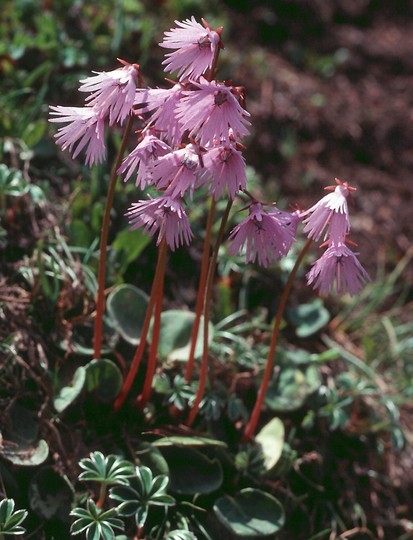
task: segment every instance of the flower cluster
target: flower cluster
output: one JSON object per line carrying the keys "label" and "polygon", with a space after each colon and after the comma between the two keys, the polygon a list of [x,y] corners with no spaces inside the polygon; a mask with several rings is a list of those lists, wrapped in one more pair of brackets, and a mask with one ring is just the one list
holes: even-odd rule
{"label": "flower cluster", "polygon": [[295,240],[297,225],[302,220],[308,237],[317,242],[322,238],[326,251],[314,264],[307,276],[308,283],[323,293],[348,292],[352,295],[359,291],[368,276],[347,244],[350,230],[347,199],[354,188],[338,180],[332,191],[307,211],[284,212],[272,205],[264,205],[251,197],[246,190],[246,167],[241,139],[249,134],[249,113],[244,109],[244,89],[215,79],[218,54],[223,45],[221,37],[222,27],[214,31],[204,19],[200,25],[193,17],[182,22],[176,21],[176,27],[166,32],[160,46],[167,49],[164,71],[177,73],[179,79],[167,88],[136,88],[136,79],[140,79],[139,66],[121,61],[124,66],[113,71],[99,73],[81,80],[80,91],[88,93],[84,107],[51,107],[52,121],[66,123],[56,133],[57,143],[73,152],[74,158],[85,148],[87,165],[101,162],[105,156],[104,129],[106,118],[110,126],[116,123],[122,124],[131,113],[142,122],[133,149],[120,165],[118,172],[127,181],[133,178],[137,187],[143,191],[149,185],[156,196],[133,203],[126,214],[132,229],[141,227],[150,235],[158,234],[157,244],[164,238],[171,250],[191,241],[192,235],[186,209],[196,190],[203,187],[215,201],[226,195],[232,201],[241,190],[253,201],[248,205],[249,215],[229,233],[229,254],[245,253],[246,261],[267,266],[286,255]]}
{"label": "flower cluster", "polygon": [[145,125],[139,133],[136,147],[123,161],[118,173],[125,173],[125,181],[136,175],[135,184],[142,189],[152,185],[159,193],[158,197],[139,201],[131,206],[127,214],[132,228],[143,226],[151,234],[158,232],[158,244],[163,237],[172,250],[184,243],[188,244],[192,237],[185,209],[187,200],[192,200],[194,192],[200,188],[207,188],[209,194],[216,200],[226,193],[232,200],[239,191],[246,187],[246,167],[240,139],[248,134],[249,114],[243,107],[243,90],[213,79],[218,52],[222,48],[221,29],[214,31],[204,20],[202,26],[192,17],[165,33],[164,40],[160,45],[170,50],[164,63],[167,71],[178,71],[179,81],[166,88],[138,88],[134,97],[134,112]]}

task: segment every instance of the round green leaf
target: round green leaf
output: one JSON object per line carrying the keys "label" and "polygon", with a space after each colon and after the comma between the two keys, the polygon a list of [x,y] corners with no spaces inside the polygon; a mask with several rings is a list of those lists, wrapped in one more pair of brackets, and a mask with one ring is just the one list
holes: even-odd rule
{"label": "round green leaf", "polygon": [[41,438],[37,443],[30,446],[14,446],[11,448],[4,448],[0,450],[0,455],[15,465],[24,466],[36,466],[42,464],[47,459],[49,452],[49,448],[47,442]]}
{"label": "round green leaf", "polygon": [[158,448],[157,448],[152,444],[148,442],[143,442],[139,444],[136,450],[136,457],[140,465],[143,465],[147,467],[152,471],[154,475],[165,475],[169,477],[169,468],[167,462]]}
{"label": "round green leaf", "polygon": [[95,392],[98,398],[103,401],[110,402],[114,400],[121,390],[123,382],[123,377],[118,367],[111,360],[105,359],[93,359],[86,367],[86,387],[89,392]]}
{"label": "round green leaf", "polygon": [[133,285],[126,284],[122,284],[111,291],[107,300],[107,310],[114,323],[115,327],[124,339],[129,343],[135,346],[139,343],[141,332],[147,309],[148,303],[148,295]]}
{"label": "round green leaf", "polygon": [[214,505],[214,511],[218,518],[226,528],[239,537],[263,537],[275,534],[282,528],[285,522],[285,515],[283,507],[277,499],[269,494],[257,489],[246,488],[242,490],[233,498],[226,496],[219,498]]}
{"label": "round green leaf", "polygon": [[327,309],[325,308],[321,299],[317,298],[312,302],[307,304],[303,304],[289,311],[289,317],[291,321],[296,327],[296,335],[303,338],[310,336],[315,333],[328,323],[330,319],[330,315]]}
{"label": "round green leaf", "polygon": [[265,400],[266,405],[272,410],[278,412],[293,411],[298,409],[303,406],[308,397],[318,389],[321,383],[321,378],[317,367],[311,365],[305,368],[286,368],[282,369],[278,378],[277,382],[269,387]]}
{"label": "round green leaf", "polygon": [[265,459],[265,467],[267,471],[272,469],[278,462],[282,454],[284,443],[285,431],[283,422],[278,418],[273,418],[269,423],[264,426],[254,439],[261,445],[263,454]]}
{"label": "round green leaf", "polygon": [[42,518],[48,520],[55,518],[65,521],[68,517],[73,499],[73,491],[67,480],[62,477],[52,467],[44,467],[34,475],[30,482],[29,489],[29,500],[31,509]]}
{"label": "round green leaf", "polygon": [[64,386],[62,387],[52,401],[57,412],[61,412],[65,410],[68,406],[74,402],[81,392],[83,388],[86,378],[86,369],[81,365],[75,372],[72,380],[70,385]]}
{"label": "round green leaf", "polygon": [[[186,361],[189,355],[191,335],[195,317],[195,313],[178,310],[169,310],[162,313],[161,318],[161,331],[158,349],[159,356],[163,359],[167,359],[171,361]],[[195,358],[199,358],[202,354],[203,346],[203,318],[201,318],[200,325],[195,351]],[[208,342],[211,343],[213,336],[214,328],[211,322],[208,326]],[[148,340],[151,340],[149,335]]]}
{"label": "round green leaf", "polygon": [[210,460],[200,452],[190,447],[169,446],[167,447],[161,447],[161,451],[168,464],[170,473],[170,490],[175,493],[187,495],[202,494],[210,493],[216,490],[221,486],[223,479],[223,474],[220,462],[216,460]]}

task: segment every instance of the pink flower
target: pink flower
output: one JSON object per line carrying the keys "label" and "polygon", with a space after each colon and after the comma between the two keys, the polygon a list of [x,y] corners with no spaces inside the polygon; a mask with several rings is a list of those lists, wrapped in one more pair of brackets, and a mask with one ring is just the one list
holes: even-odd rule
{"label": "pink flower", "polygon": [[149,184],[153,184],[152,173],[152,166],[154,161],[159,157],[171,152],[171,148],[165,143],[152,134],[151,130],[146,130],[142,139],[134,149],[123,161],[118,171],[118,175],[127,171],[124,180],[126,182],[136,170],[137,173],[135,185],[143,189]]}
{"label": "pink flower", "polygon": [[153,177],[157,189],[161,189],[168,188],[168,192],[172,197],[183,196],[189,188],[192,193],[201,170],[200,148],[193,144],[188,144],[182,149],[171,152],[161,157],[155,162],[152,169]]}
{"label": "pink flower", "polygon": [[313,265],[311,269],[306,275],[308,284],[313,286],[314,289],[318,289],[321,294],[329,294],[336,290],[338,294],[343,294],[347,292],[352,296],[358,293],[361,289],[364,283],[370,279],[367,273],[361,265],[356,256],[345,244],[332,244],[324,253]]}
{"label": "pink flower", "polygon": [[229,198],[233,199],[236,195],[237,191],[246,187],[246,168],[245,161],[240,151],[237,150],[235,145],[229,142],[226,142],[215,146],[208,150],[203,157],[204,170],[203,177],[211,181],[210,192],[214,194],[215,201],[228,189]]}
{"label": "pink flower", "polygon": [[181,123],[182,131],[189,130],[190,136],[199,141],[202,146],[214,141],[229,140],[231,129],[236,137],[242,137],[249,133],[247,127],[251,124],[246,118],[249,114],[240,104],[233,92],[232,88],[213,81],[209,83],[202,76],[199,83],[193,83],[199,90],[183,91],[183,97],[177,107],[177,116]]}
{"label": "pink flower", "polygon": [[350,229],[349,217],[347,199],[349,193],[355,189],[351,187],[346,182],[344,183],[337,179],[335,180],[340,184],[335,187],[333,192],[328,194],[302,215],[312,214],[304,219],[303,223],[305,223],[304,232],[308,233],[308,237],[318,242],[324,230],[328,228],[324,238],[336,244],[343,243]]}
{"label": "pink flower", "polygon": [[109,124],[112,125],[116,122],[122,124],[131,111],[134,103],[136,88],[135,81],[138,75],[139,67],[135,64],[127,64],[123,67],[109,72],[93,72],[97,75],[80,80],[82,84],[79,89],[82,92],[92,92],[92,94],[86,98],[87,105],[94,107],[104,116],[109,115]]}
{"label": "pink flower", "polygon": [[152,236],[159,230],[159,234],[157,244],[158,245],[164,237],[171,250],[175,250],[180,245],[187,244],[188,246],[193,236],[186,213],[180,201],[168,195],[132,204],[126,215],[129,219],[131,231],[143,226],[145,232]]}
{"label": "pink flower", "polygon": [[76,147],[72,157],[75,159],[82,149],[86,147],[86,164],[91,166],[104,160],[106,153],[104,141],[104,121],[99,112],[95,108],[89,107],[74,107],[50,106],[51,114],[57,116],[48,120],[51,122],[59,122],[68,123],[68,125],[60,128],[55,136],[57,144],[62,145],[62,150],[69,149],[70,152]]}
{"label": "pink flower", "polygon": [[205,27],[198,23],[193,17],[182,22],[176,21],[175,22],[179,28],[174,28],[164,34],[164,40],[159,46],[169,49],[175,49],[175,51],[167,54],[166,59],[163,63],[166,67],[165,70],[169,72],[178,71],[178,75],[181,80],[187,77],[197,78],[203,74],[207,69],[212,67],[217,48],[221,43],[221,39],[220,34],[222,30],[214,31],[204,22]]}
{"label": "pink flower", "polygon": [[234,255],[240,251],[245,246],[246,262],[254,262],[258,258],[258,263],[262,266],[267,266],[272,261],[278,260],[287,254],[292,244],[295,240],[294,233],[294,229],[291,225],[294,218],[291,216],[291,222],[288,222],[285,215],[277,216],[276,212],[266,213],[261,203],[252,203],[249,209],[250,215],[231,231],[229,239],[231,243],[229,250],[230,255]]}
{"label": "pink flower", "polygon": [[135,97],[135,106],[144,105],[138,112],[143,113],[152,112],[148,119],[148,123],[156,127],[159,132],[164,132],[167,140],[172,145],[181,143],[183,132],[180,122],[177,117],[177,106],[182,96],[182,87],[179,83],[168,89],[137,89]]}

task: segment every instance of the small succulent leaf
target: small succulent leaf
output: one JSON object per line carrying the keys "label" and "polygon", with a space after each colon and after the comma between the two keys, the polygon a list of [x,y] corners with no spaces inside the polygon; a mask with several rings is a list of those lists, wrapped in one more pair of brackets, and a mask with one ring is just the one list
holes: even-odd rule
{"label": "small succulent leaf", "polygon": [[175,499],[171,496],[167,494],[160,494],[162,495],[158,495],[151,498],[149,504],[153,505],[162,506],[171,506],[175,504]]}
{"label": "small succulent leaf", "polygon": [[138,466],[140,467],[136,467],[136,476],[139,480],[142,487],[142,494],[148,495],[150,493],[153,479],[152,471],[149,468],[145,466]]}
{"label": "small succulent leaf", "polygon": [[29,511],[22,509],[21,510],[17,510],[13,515],[11,515],[7,522],[8,528],[11,529],[13,528],[13,534],[17,534],[15,529],[22,523],[27,516]]}
{"label": "small succulent leaf", "polygon": [[76,517],[81,518],[90,519],[90,515],[88,511],[83,508],[77,507],[70,512],[70,515]]}
{"label": "small succulent leaf", "polygon": [[13,499],[3,499],[0,503],[0,523],[6,523],[10,518],[10,517],[13,513],[15,503]]}
{"label": "small succulent leaf", "polygon": [[119,501],[122,503],[131,501],[131,500],[135,499],[139,500],[140,496],[131,486],[125,486],[116,486],[110,489],[109,493],[109,497],[114,500]]}
{"label": "small succulent leaf", "polygon": [[169,532],[166,537],[165,540],[197,540],[197,537],[190,531],[182,530],[178,530],[178,529]]}
{"label": "small succulent leaf", "polygon": [[101,528],[100,523],[93,522],[91,525],[88,529],[86,533],[86,539],[89,540],[100,540],[100,536]]}
{"label": "small succulent leaf", "polygon": [[141,503],[139,501],[135,500],[130,500],[132,501],[126,501],[122,503],[117,507],[119,514],[120,515],[124,517],[131,517],[135,515]]}
{"label": "small succulent leaf", "polygon": [[138,527],[142,527],[145,523],[147,518],[148,512],[148,506],[146,505],[145,505],[138,507],[135,516],[135,520]]}
{"label": "small succulent leaf", "polygon": [[81,518],[79,519],[78,519],[74,522],[73,523],[71,527],[71,534],[75,535],[80,533],[87,529],[91,524],[91,523],[90,519],[85,518]]}
{"label": "small succulent leaf", "polygon": [[166,487],[167,487],[169,482],[169,478],[168,477],[163,475],[159,475],[154,478],[150,489],[149,496],[151,498],[159,492],[161,492],[165,491]]}
{"label": "small succulent leaf", "polygon": [[88,499],[87,502],[87,510],[91,518],[97,521],[99,518],[99,514],[101,513],[101,509],[97,507],[96,506],[95,502],[91,499]]}

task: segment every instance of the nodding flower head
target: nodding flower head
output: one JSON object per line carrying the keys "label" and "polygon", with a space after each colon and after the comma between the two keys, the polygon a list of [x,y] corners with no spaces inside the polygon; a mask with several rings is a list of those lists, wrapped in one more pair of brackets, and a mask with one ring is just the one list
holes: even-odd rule
{"label": "nodding flower head", "polygon": [[165,236],[167,243],[171,250],[174,250],[181,245],[185,244],[189,245],[193,236],[186,213],[182,204],[178,198],[166,195],[145,201],[141,201],[132,204],[126,215],[129,219],[129,222],[132,230],[143,227],[145,232],[152,236],[159,230],[157,246]]}
{"label": "nodding flower head", "polygon": [[81,80],[81,85],[79,90],[83,92],[92,92],[86,99],[87,104],[99,110],[102,116],[109,115],[109,124],[112,125],[118,121],[121,125],[129,114],[130,114],[134,103],[136,88],[136,82],[139,72],[139,67],[136,63],[131,65],[121,60],[121,62],[125,66],[108,72],[94,72],[96,75]]}
{"label": "nodding flower head", "polygon": [[204,27],[193,18],[181,22],[175,21],[178,28],[174,28],[164,34],[164,41],[160,43],[160,46],[168,49],[175,49],[175,51],[167,54],[166,59],[163,63],[167,72],[172,72],[177,71],[180,79],[189,78],[197,79],[208,69],[212,68],[218,47],[222,47],[221,37],[222,27],[215,31],[203,20]]}
{"label": "nodding flower head", "polygon": [[201,77],[200,82],[194,84],[196,90],[183,91],[183,96],[177,108],[177,116],[181,123],[183,131],[189,130],[190,136],[198,140],[202,146],[214,141],[229,140],[233,137],[238,138],[247,135],[250,123],[247,119],[250,115],[240,104],[231,87],[214,81],[209,82]]}
{"label": "nodding flower head", "polygon": [[352,252],[345,244],[340,243],[336,245],[332,244],[313,265],[310,271],[306,275],[308,284],[311,285],[322,294],[329,294],[335,291],[339,294],[343,294],[347,292],[352,296],[358,293],[361,289],[366,281],[370,280],[369,276],[360,263],[357,258],[357,253]]}
{"label": "nodding flower head", "polygon": [[336,244],[344,243],[346,236],[350,230],[350,226],[347,199],[351,191],[355,189],[348,185],[347,182],[344,183],[337,179],[338,186],[325,188],[334,191],[325,196],[307,211],[302,214],[304,218],[303,222],[305,225],[304,232],[308,233],[308,237],[316,241],[318,241],[324,231],[326,231],[324,239]]}
{"label": "nodding flower head", "polygon": [[234,255],[240,251],[245,247],[246,262],[254,262],[257,260],[261,266],[267,266],[272,261],[276,261],[286,255],[295,239],[295,227],[291,224],[296,221],[295,216],[291,215],[291,219],[287,221],[285,212],[278,214],[272,207],[272,212],[266,213],[261,203],[254,202],[249,209],[250,215],[231,231],[229,239],[231,243],[229,249],[229,253]]}
{"label": "nodding flower head", "polygon": [[74,107],[50,106],[51,114],[56,117],[52,118],[48,121],[59,123],[68,123],[68,125],[59,128],[55,136],[57,144],[61,145],[62,150],[68,149],[73,152],[73,158],[77,157],[81,150],[86,149],[86,164],[90,166],[103,161],[106,155],[106,150],[104,142],[104,120],[99,110],[92,107]]}

